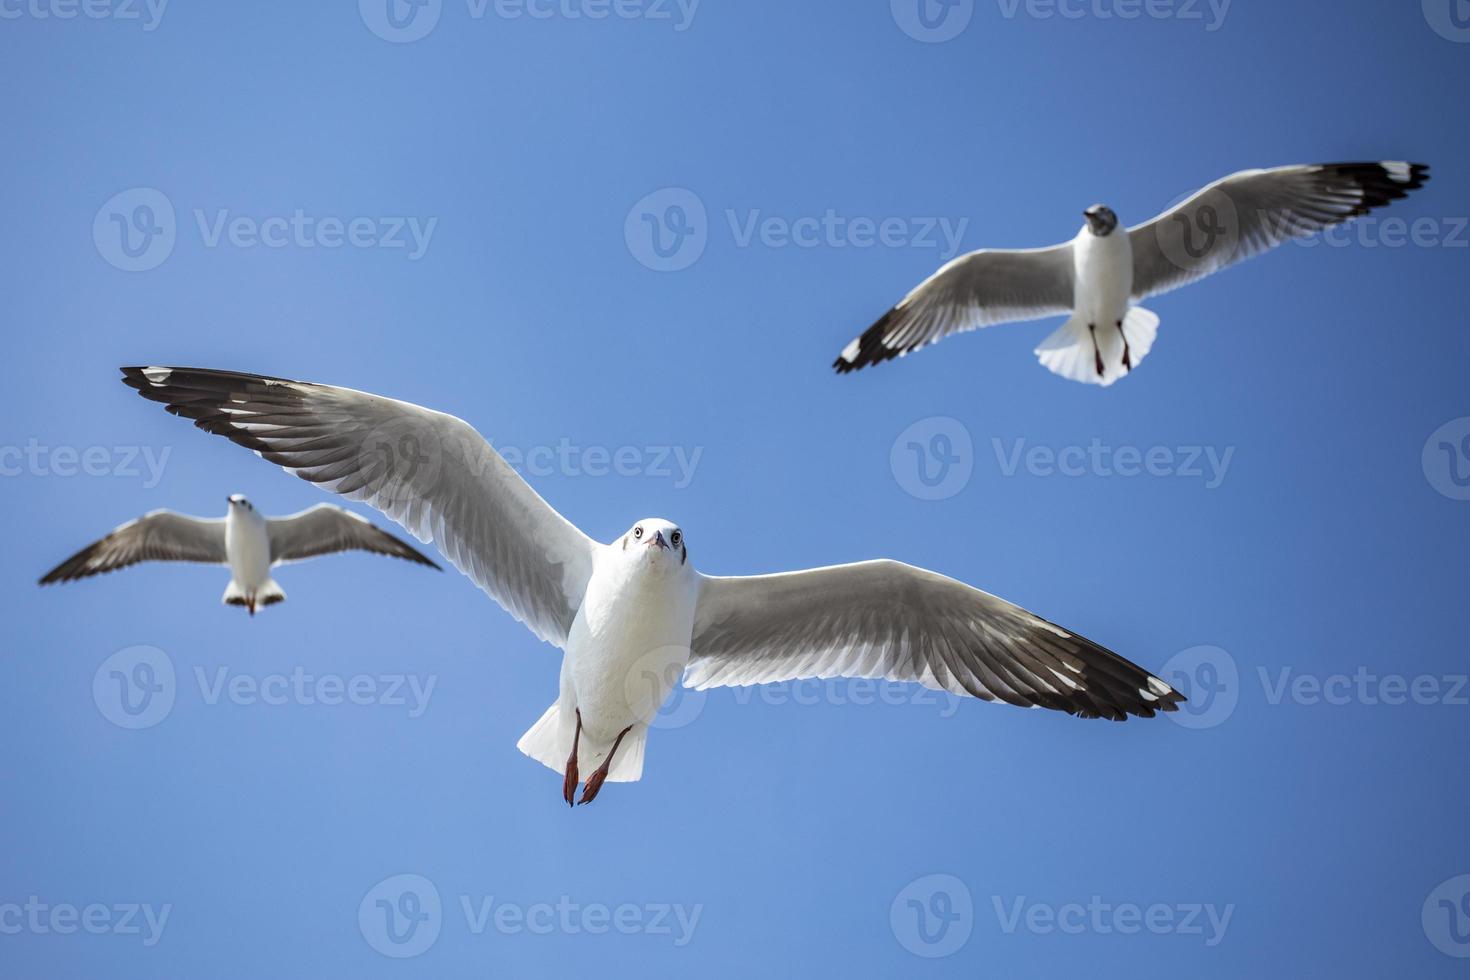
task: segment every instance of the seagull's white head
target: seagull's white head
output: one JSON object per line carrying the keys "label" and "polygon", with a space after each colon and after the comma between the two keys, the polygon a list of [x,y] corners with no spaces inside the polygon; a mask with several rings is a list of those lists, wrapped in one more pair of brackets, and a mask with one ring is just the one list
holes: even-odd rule
{"label": "seagull's white head", "polygon": [[1094,235],[1100,237],[1108,237],[1118,226],[1118,218],[1111,208],[1100,204],[1096,204],[1084,211],[1088,230]]}
{"label": "seagull's white head", "polygon": [[232,494],[227,499],[229,505],[232,510],[238,509],[245,512],[253,512],[253,505],[242,494]]}
{"label": "seagull's white head", "polygon": [[624,534],[617,547],[631,560],[655,567],[677,568],[687,566],[688,550],[682,529],[671,522],[660,518],[646,518],[637,523]]}

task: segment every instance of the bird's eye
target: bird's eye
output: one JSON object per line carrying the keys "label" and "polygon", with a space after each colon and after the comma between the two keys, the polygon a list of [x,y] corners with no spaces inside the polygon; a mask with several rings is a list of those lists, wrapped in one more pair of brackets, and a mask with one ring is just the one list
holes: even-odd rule
{"label": "bird's eye", "polygon": [[680,530],[673,530],[671,537],[671,543],[676,547],[680,545],[682,538],[682,534]]}
{"label": "bird's eye", "polygon": [[635,539],[641,539],[643,533],[643,529],[640,525],[634,528],[634,535]]}

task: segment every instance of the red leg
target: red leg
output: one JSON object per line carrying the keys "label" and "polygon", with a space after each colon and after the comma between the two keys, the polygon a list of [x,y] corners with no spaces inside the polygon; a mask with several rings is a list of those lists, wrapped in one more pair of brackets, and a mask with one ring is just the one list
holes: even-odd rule
{"label": "red leg", "polygon": [[596,797],[603,783],[607,777],[610,765],[617,750],[623,738],[631,729],[631,724],[620,732],[607,756],[599,767],[588,779],[581,798],[578,804],[586,804],[592,802]]}
{"label": "red leg", "polygon": [[578,760],[577,762],[579,739],[582,726],[579,708],[576,712],[577,725],[574,735],[574,743],[566,767],[563,791],[565,800],[569,807],[573,806],[575,792],[579,781]]}

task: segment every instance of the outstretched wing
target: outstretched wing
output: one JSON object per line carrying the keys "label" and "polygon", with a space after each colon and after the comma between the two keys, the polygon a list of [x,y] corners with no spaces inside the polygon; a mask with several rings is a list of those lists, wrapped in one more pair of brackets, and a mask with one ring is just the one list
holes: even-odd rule
{"label": "outstretched wing", "polygon": [[348,389],[234,372],[166,367],[122,368],[125,383],[208,432],[222,435],[310,482],[378,509],[424,542],[435,542],[450,561],[542,639],[563,646],[591,574],[595,543],[543,501],[471,426],[457,418],[399,401]]}
{"label": "outstretched wing", "polygon": [[1081,716],[1123,720],[1129,715],[1152,717],[1156,711],[1174,711],[1184,698],[1163,681],[1112,652],[998,598],[933,572],[886,560],[766,576],[704,579],[696,611],[691,660],[685,681],[690,687],[739,686],[808,678],[856,677],[915,682],[934,689],[1027,707],[1041,706]]}
{"label": "outstretched wing", "polygon": [[298,561],[317,556],[352,550],[360,550],[404,559],[439,569],[438,565],[402,540],[378,528],[361,516],[334,505],[323,503],[296,514],[267,520],[271,563],[276,564]]}
{"label": "outstretched wing", "polygon": [[1138,300],[1173,290],[1273,248],[1291,239],[1310,236],[1402,198],[1428,181],[1428,166],[1388,160],[1384,162],[1289,166],[1272,169],[1243,171],[1213,183],[1169,211],[1129,231],[1134,263],[1133,299]]}
{"label": "outstretched wing", "polygon": [[843,350],[832,366],[840,373],[847,373],[895,358],[955,333],[1004,322],[1022,321],[1071,312],[1073,304],[1073,251],[1070,243],[1033,250],[981,250],[954,259],[908,294],[903,300]]}
{"label": "outstretched wing", "polygon": [[42,585],[72,580],[113,571],[144,561],[175,561],[220,564],[227,562],[224,519],[200,519],[165,510],[158,510],[123,525],[54,568],[38,581]]}

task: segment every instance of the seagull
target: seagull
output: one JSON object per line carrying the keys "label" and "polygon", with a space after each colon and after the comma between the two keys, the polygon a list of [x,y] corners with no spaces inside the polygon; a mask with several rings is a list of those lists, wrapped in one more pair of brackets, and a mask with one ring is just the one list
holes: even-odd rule
{"label": "seagull", "polygon": [[679,680],[694,689],[834,677],[885,678],[986,700],[1116,720],[1174,711],[1184,698],[1163,681],[1105,648],[1005,601],[933,572],[888,559],[748,578],[707,576],[696,571],[685,529],[662,517],[640,519],[608,544],[594,541],[548,505],[469,424],[453,416],[357,390],[227,371],[152,366],[122,368],[123,383],[208,432],[223,436],[308,481],[378,509],[424,542],[434,542],[450,561],[539,638],[563,650],[558,697],[517,743],[521,752],[563,775],[562,799],[571,806],[583,772],[589,771],[579,803],[591,803],[605,783],[641,779],[649,725]]}
{"label": "seagull", "polygon": [[1427,182],[1429,168],[1421,164],[1387,161],[1293,166],[1243,171],[1213,183],[1149,222],[1121,231],[1117,213],[1101,204],[1087,208],[1083,227],[1072,241],[1047,248],[1027,250],[978,250],[953,260],[921,284],[840,353],[832,365],[840,375],[905,355],[951,334],[1001,323],[1067,314],[1070,318],[1034,350],[1044,367],[1072,381],[1108,386],[1129,373],[1152,350],[1160,318],[1135,303],[1184,286],[1296,238],[1308,237],[1404,197]]}
{"label": "seagull", "polygon": [[366,518],[326,502],[287,517],[264,518],[243,495],[230,494],[225,518],[199,518],[160,508],[123,525],[54,568],[39,580],[40,585],[70,581],[113,571],[144,561],[174,561],[228,565],[232,577],[222,597],[223,604],[245,606],[253,618],[256,609],[284,601],[287,595],[270,575],[275,566],[336,552],[360,550],[401,558],[437,569],[438,565],[403,541],[369,523]]}

